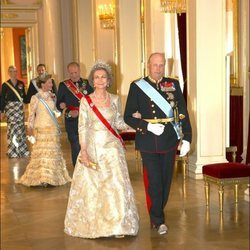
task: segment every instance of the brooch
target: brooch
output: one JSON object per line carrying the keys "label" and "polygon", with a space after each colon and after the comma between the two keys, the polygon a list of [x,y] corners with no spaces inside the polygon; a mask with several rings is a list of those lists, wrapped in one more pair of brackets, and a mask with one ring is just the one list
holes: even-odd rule
{"label": "brooch", "polygon": [[21,89],[19,90],[23,89],[23,85],[22,84],[19,84],[17,85],[18,89]]}
{"label": "brooch", "polygon": [[48,93],[50,93],[50,96],[55,102],[56,96],[54,93],[50,92]]}

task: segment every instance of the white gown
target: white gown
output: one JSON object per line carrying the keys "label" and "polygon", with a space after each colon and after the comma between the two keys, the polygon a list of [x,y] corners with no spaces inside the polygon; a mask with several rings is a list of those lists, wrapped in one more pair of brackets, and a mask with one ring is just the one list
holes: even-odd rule
{"label": "white gown", "polygon": [[[134,198],[134,195],[130,180],[126,162],[124,149],[121,143],[103,124],[89,106],[85,98],[82,98],[80,106],[79,125],[79,133],[80,143],[87,145],[87,151],[92,161],[97,164],[97,169],[89,168],[80,163],[78,158],[73,177],[65,220],[65,232],[72,236],[87,238],[91,238],[106,237],[118,235],[136,235],[138,231],[138,224],[139,218]],[[110,107],[98,108],[107,121],[111,124],[114,129],[124,129],[128,126],[124,122],[121,114],[119,98],[115,95],[111,95],[111,103]]]}

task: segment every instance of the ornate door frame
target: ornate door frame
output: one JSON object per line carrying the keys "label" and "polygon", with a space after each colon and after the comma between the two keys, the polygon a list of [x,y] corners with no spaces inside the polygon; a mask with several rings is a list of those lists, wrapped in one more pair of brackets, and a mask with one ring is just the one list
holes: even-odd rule
{"label": "ornate door frame", "polygon": [[38,32],[38,10],[42,6],[39,4],[27,5],[23,5],[11,4],[5,3],[7,4],[2,4],[1,9],[1,28],[17,28],[19,27],[26,28],[25,36],[26,40],[27,66],[27,82],[36,74],[36,66],[39,61]]}

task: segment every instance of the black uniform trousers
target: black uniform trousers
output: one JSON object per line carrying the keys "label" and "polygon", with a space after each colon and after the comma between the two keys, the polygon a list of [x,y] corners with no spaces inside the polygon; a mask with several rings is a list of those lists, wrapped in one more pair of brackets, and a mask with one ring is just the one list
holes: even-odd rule
{"label": "black uniform trousers", "polygon": [[176,153],[176,148],[175,148],[165,153],[155,153],[141,152],[141,156],[143,161],[143,167],[144,183],[146,195],[147,205],[149,213],[152,226],[159,226],[165,222],[164,213],[164,208],[167,202],[170,190]]}
{"label": "black uniform trousers", "polygon": [[80,152],[80,148],[78,130],[78,118],[70,118],[70,120],[66,118],[65,121],[65,126],[69,142],[70,142],[71,148],[71,155],[73,166],[75,166],[79,152]]}

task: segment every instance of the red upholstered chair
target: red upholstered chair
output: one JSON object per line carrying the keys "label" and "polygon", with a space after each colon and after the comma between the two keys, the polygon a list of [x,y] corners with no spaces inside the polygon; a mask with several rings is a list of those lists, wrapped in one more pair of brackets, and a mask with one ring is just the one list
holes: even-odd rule
{"label": "red upholstered chair", "polygon": [[[135,134],[137,133],[133,130],[126,130],[128,131],[124,131],[120,132],[120,135],[125,143],[127,141],[133,141],[134,143],[135,139]],[[140,161],[142,161],[138,158],[140,158],[140,154],[138,150],[135,150],[135,154],[136,166],[136,171],[140,171]]]}
{"label": "red upholstered chair", "polygon": [[[214,183],[218,185],[219,199],[219,207],[221,213],[223,210],[224,188],[224,186],[228,185],[230,186],[234,186],[235,196],[235,203],[239,202],[238,201],[238,184],[249,184],[250,170],[250,165],[240,163],[232,162],[226,163],[216,163],[212,164],[204,165],[202,171],[204,179],[205,187],[205,192],[206,206],[210,205],[209,204],[210,196],[210,183]],[[235,160],[234,156],[237,150],[236,146],[235,148],[230,147],[227,151],[233,153],[233,160]]]}

